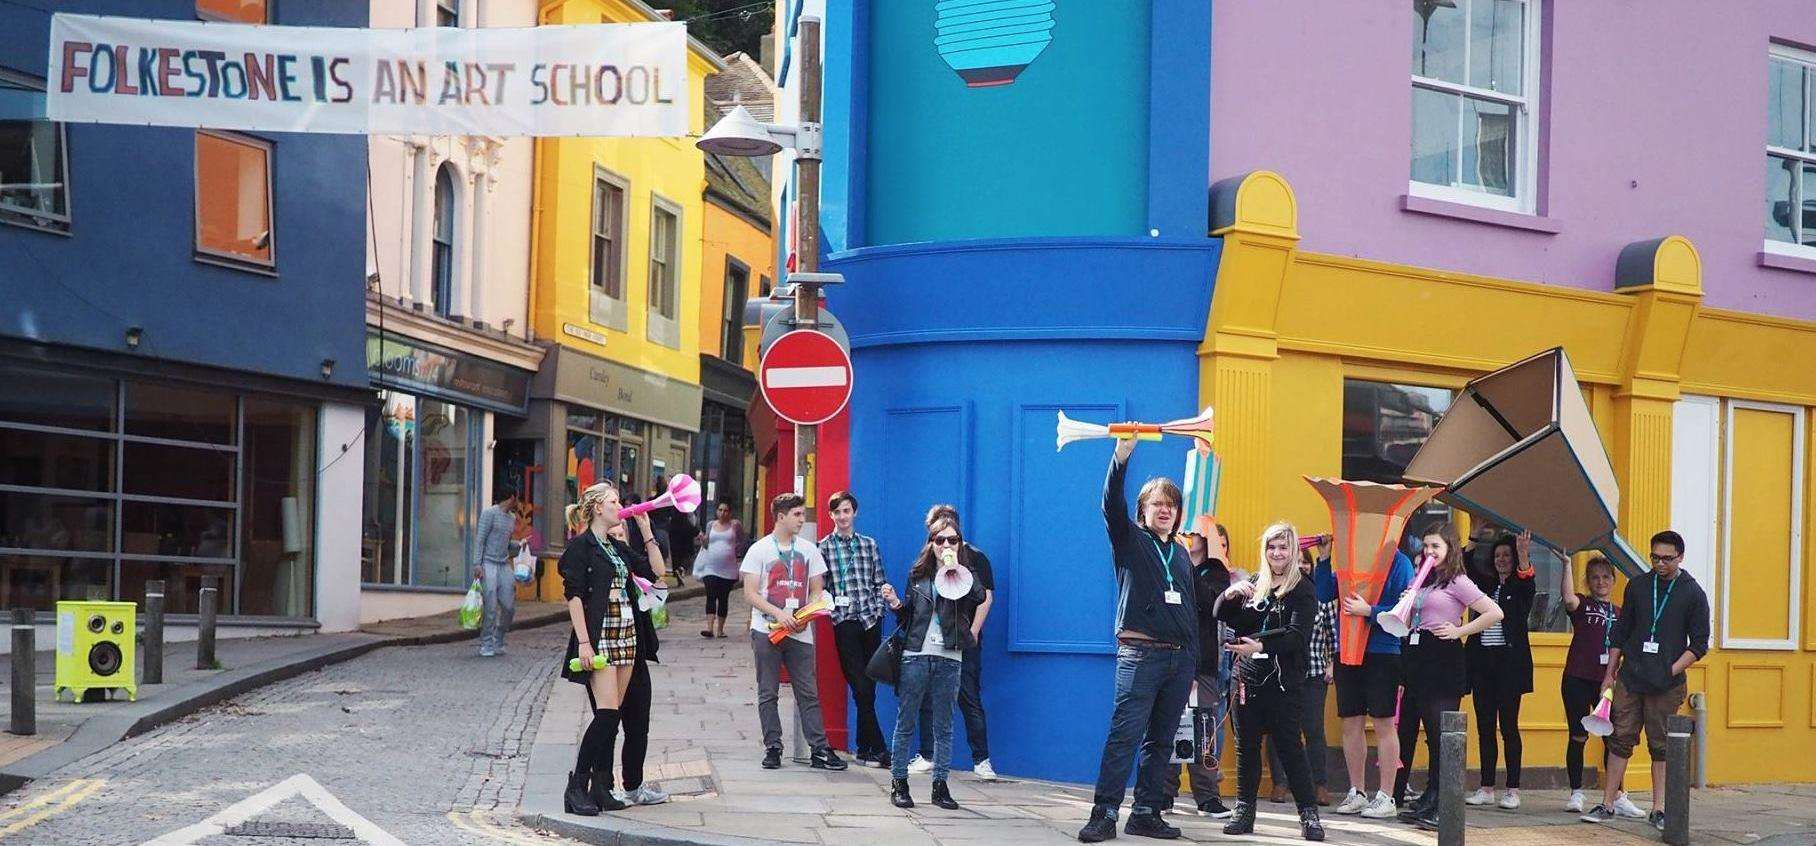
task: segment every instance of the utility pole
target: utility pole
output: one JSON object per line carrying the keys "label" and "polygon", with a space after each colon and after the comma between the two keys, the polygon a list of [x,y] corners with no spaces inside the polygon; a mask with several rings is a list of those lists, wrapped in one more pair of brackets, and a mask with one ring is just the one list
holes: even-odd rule
{"label": "utility pole", "polygon": [[[798,238],[797,271],[806,274],[817,274],[819,245],[818,217],[820,202],[821,166],[820,132],[822,117],[821,21],[815,16],[802,16],[799,21],[799,42],[801,49],[800,138],[813,141],[799,144],[796,151],[797,189],[795,226]],[[817,542],[817,496],[814,472],[817,444],[817,426],[797,424],[794,428],[795,490],[805,498],[806,523],[816,528],[811,540]],[[817,329],[820,291],[818,282],[802,281],[795,285],[794,304],[797,329]]]}

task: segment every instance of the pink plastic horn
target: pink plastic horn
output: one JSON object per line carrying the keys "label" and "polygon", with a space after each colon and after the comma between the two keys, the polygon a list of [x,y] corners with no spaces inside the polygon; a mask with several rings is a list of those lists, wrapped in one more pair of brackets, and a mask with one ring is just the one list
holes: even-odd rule
{"label": "pink plastic horn", "polygon": [[661,508],[671,506],[683,513],[692,513],[698,508],[702,501],[701,489],[699,484],[687,474],[677,474],[670,481],[667,492],[649,501],[625,507],[619,510],[619,519],[625,519]]}
{"label": "pink plastic horn", "polygon": [[1426,555],[1406,595],[1389,611],[1379,614],[1376,619],[1377,625],[1395,637],[1405,637],[1411,632],[1411,617],[1415,595],[1439,559],[1434,555]]}
{"label": "pink plastic horn", "polygon": [[1581,720],[1581,724],[1589,734],[1600,737],[1609,736],[1612,732],[1611,712],[1613,688],[1603,691],[1602,696],[1594,710]]}

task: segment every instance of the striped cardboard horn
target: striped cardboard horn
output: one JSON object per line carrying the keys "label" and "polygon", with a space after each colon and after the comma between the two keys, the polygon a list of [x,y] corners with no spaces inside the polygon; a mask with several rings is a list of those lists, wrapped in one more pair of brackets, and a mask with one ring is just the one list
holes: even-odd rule
{"label": "striped cardboard horn", "polygon": [[[1333,533],[1332,564],[1341,597],[1357,594],[1372,604],[1378,605],[1395,558],[1397,545],[1411,515],[1443,490],[1436,487],[1413,487],[1308,477],[1304,477],[1325,501],[1331,512]],[[1368,619],[1342,613],[1339,631],[1339,660],[1343,665],[1360,666],[1364,659],[1369,631]]]}
{"label": "striped cardboard horn", "polygon": [[1074,420],[1067,417],[1063,411],[1057,413],[1056,440],[1056,451],[1075,441],[1106,438],[1148,440],[1160,440],[1161,434],[1156,427],[1146,424],[1120,424],[1106,425]]}

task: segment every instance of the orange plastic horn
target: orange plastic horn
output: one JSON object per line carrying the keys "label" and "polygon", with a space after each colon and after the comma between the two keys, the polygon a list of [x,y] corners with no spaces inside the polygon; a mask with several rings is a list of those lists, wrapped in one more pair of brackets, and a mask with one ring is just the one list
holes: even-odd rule
{"label": "orange plastic horn", "polygon": [[[1333,533],[1332,566],[1338,582],[1339,599],[1356,593],[1372,604],[1378,604],[1394,561],[1397,545],[1411,515],[1444,490],[1437,487],[1413,487],[1308,477],[1304,477],[1324,499],[1331,512]],[[1364,660],[1370,626],[1366,618],[1340,613],[1339,660],[1343,665],[1360,666]]]}

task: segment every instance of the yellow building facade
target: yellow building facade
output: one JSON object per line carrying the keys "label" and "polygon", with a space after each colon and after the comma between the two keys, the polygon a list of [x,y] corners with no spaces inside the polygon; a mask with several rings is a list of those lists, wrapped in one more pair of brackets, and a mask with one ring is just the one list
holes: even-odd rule
{"label": "yellow building facade", "polygon": [[[1330,513],[1300,475],[1339,476],[1344,466],[1345,385],[1359,381],[1448,389],[1553,345],[1565,346],[1621,482],[1620,527],[1642,549],[1652,533],[1671,527],[1691,538],[1686,567],[1707,590],[1713,614],[1710,654],[1689,672],[1689,688],[1705,706],[1708,782],[1808,781],[1816,775],[1816,604],[1811,595],[1809,410],[1816,402],[1816,324],[1704,307],[1700,261],[1694,244],[1667,232],[1607,258],[1618,265],[1616,291],[1598,292],[1301,251],[1294,191],[1277,173],[1257,172],[1221,183],[1213,190],[1214,228],[1225,244],[1200,354],[1200,400],[1216,408],[1218,451],[1223,462],[1222,513],[1233,538],[1255,537],[1270,520],[1285,517],[1310,532],[1325,531]],[[1570,635],[1535,631],[1531,637],[1537,673],[1521,715],[1526,768],[1562,767],[1567,735],[1558,687]],[[1416,319],[1420,315],[1495,315],[1493,320]],[[1630,787],[1647,783],[1643,760],[1629,771]]]}

